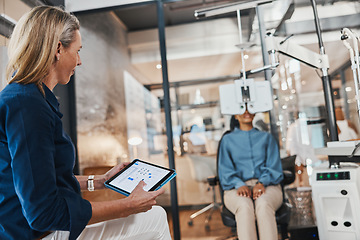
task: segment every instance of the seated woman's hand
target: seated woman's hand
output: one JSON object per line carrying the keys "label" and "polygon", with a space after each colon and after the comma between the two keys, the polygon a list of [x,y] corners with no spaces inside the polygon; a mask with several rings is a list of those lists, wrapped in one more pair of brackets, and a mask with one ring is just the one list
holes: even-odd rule
{"label": "seated woman's hand", "polygon": [[251,197],[251,191],[249,187],[245,185],[237,189],[237,192],[239,196],[247,197]]}
{"label": "seated woman's hand", "polygon": [[140,181],[133,191],[129,196],[130,202],[132,209],[134,212],[133,213],[145,212],[151,209],[153,205],[157,204],[156,203],[156,199],[157,197],[165,192],[166,191],[162,188],[156,191],[152,191],[148,192],[143,189],[143,187],[147,184],[143,181]]}
{"label": "seated woman's hand", "polygon": [[263,194],[265,193],[265,188],[263,184],[261,183],[256,184],[253,188],[253,199],[255,200]]}

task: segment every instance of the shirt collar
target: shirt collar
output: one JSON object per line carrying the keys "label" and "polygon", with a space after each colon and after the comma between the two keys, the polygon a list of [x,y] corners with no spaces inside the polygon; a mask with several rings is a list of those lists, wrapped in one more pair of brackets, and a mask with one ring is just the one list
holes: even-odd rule
{"label": "shirt collar", "polygon": [[239,128],[240,127],[235,127],[234,130],[235,131],[249,132],[257,131],[259,130],[254,127],[250,130],[248,131],[244,131]]}
{"label": "shirt collar", "polygon": [[51,107],[57,115],[58,115],[61,119],[63,115],[59,110],[59,105],[60,105],[56,97],[52,91],[43,83],[42,84],[45,94],[45,96],[46,100]]}

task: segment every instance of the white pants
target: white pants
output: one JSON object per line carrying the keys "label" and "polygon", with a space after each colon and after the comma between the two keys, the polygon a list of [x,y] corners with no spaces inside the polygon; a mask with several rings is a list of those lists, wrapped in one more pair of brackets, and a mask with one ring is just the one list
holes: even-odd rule
{"label": "white pants", "polygon": [[[86,227],[76,240],[135,240],[139,239],[144,240],[170,240],[171,238],[165,210],[161,207],[157,206],[153,206],[152,209],[144,213],[135,214],[125,218],[121,218],[98,223],[86,226]],[[56,231],[42,239],[47,240],[67,240],[69,236],[69,231]]]}
{"label": "white pants", "polygon": [[[281,185],[267,186],[264,194],[254,201],[251,198],[239,196],[236,189],[224,191],[224,202],[226,207],[235,215],[238,237],[239,240],[253,240],[258,239],[257,237],[255,221],[257,222],[260,240],[278,240],[275,212],[281,205],[283,199]],[[255,184],[257,180],[251,179],[245,183],[252,188]]]}

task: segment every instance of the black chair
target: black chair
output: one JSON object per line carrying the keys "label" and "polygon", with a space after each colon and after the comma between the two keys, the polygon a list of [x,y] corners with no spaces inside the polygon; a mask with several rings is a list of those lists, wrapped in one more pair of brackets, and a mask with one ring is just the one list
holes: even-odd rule
{"label": "black chair", "polygon": [[[290,208],[286,200],[284,192],[284,186],[292,183],[295,179],[295,160],[296,156],[292,156],[281,159],[282,163],[283,172],[284,178],[281,184],[283,192],[283,203],[281,207],[276,211],[276,221],[281,235],[281,239],[284,240],[289,238],[288,233],[288,229],[287,229],[290,218]],[[236,223],[234,214],[227,209],[224,204],[224,199],[223,197],[224,191],[221,187],[218,176],[214,176],[216,177],[208,178],[208,181],[211,182],[217,181],[219,183],[219,187],[221,199],[222,206],[221,207],[221,215],[222,221],[225,226],[231,227],[234,232],[236,229]],[[229,133],[233,130],[237,123],[232,118],[230,125],[230,130],[224,133],[223,136]],[[218,158],[219,152],[218,148],[217,159],[217,167],[219,162]],[[221,142],[222,138],[219,142],[219,147]],[[218,172],[218,166],[217,169]]]}

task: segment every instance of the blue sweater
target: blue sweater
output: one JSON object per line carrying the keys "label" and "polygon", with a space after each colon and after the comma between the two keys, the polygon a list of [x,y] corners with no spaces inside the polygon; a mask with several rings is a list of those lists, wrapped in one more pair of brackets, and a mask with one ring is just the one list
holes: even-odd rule
{"label": "blue sweater", "polygon": [[269,133],[258,130],[254,128],[249,131],[243,131],[237,128],[234,131],[224,136],[221,142],[219,150],[219,176],[221,185],[224,190],[237,189],[242,186],[246,185],[245,181],[252,179],[257,179],[265,185],[265,186],[279,184],[283,178],[282,168],[279,153],[278,146],[274,138]]}
{"label": "blue sweater", "polygon": [[70,239],[76,239],[91,218],[92,212],[90,203],[82,198],[80,194],[80,186],[72,172],[75,161],[75,154],[74,147],[70,139],[63,129],[61,119],[62,115],[59,111],[59,104],[54,94],[43,84],[46,97],[43,96],[36,85],[32,84],[25,85],[14,83],[8,85],[0,94],[0,239],[33,239],[50,230],[65,230],[70,231]]}

